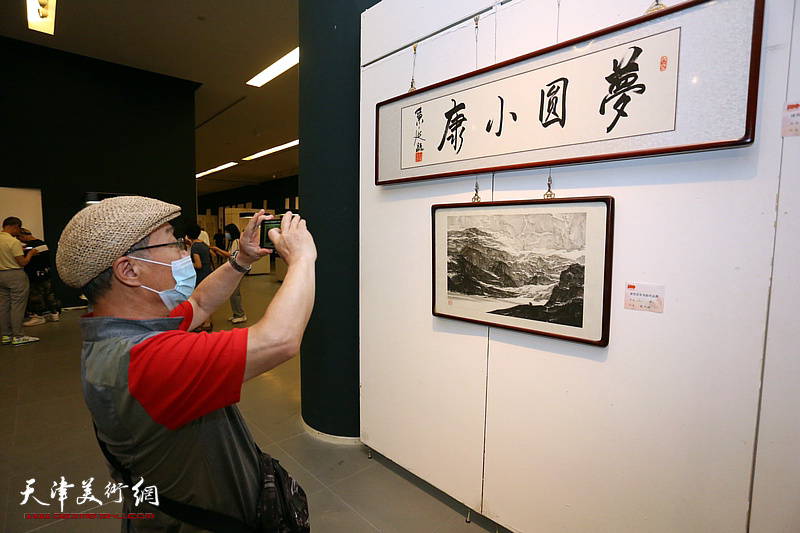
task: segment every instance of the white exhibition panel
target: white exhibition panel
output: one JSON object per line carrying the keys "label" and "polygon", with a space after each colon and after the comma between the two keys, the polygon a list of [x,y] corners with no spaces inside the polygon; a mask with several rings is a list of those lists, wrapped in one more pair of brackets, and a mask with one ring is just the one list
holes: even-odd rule
{"label": "white exhibition panel", "polygon": [[[361,64],[366,65],[384,56],[416,42],[442,29],[442,23],[449,25],[455,22],[471,18],[492,8],[494,0],[463,0],[443,2],[428,2],[424,0],[405,0],[401,6],[399,2],[380,2],[362,14],[361,52]],[[388,26],[387,22],[391,20],[391,30]]]}
{"label": "white exhibition panel", "polygon": [[[768,328],[763,400],[750,531],[758,532],[798,531],[800,414],[798,332],[800,197],[800,139],[780,137],[780,116],[785,100],[800,100],[800,69],[794,60],[788,94],[786,88],[793,15],[795,21],[793,58],[800,57],[797,0],[775,0],[766,3],[756,141],[750,148],[553,168],[553,188],[559,197],[611,194],[616,200],[616,212],[610,346],[605,349],[431,316],[431,204],[470,201],[475,176],[376,187],[374,183],[375,103],[408,90],[412,59],[411,47],[362,69],[361,144],[361,440],[455,498],[515,531],[746,531],[765,337]],[[514,0],[480,16],[478,67],[556,42],[556,26],[561,41],[637,16],[650,2],[569,0],[558,0]],[[419,43],[415,84],[420,87],[476,68],[474,24],[453,27],[442,11],[441,34]],[[546,188],[548,168],[477,176],[483,200],[539,199]],[[663,284],[667,289],[663,315],[623,309],[623,295],[626,282]],[[362,16],[363,27],[378,26],[387,39],[410,43],[415,35],[396,36],[393,22],[406,8],[402,0],[382,0],[379,17]],[[780,189],[776,239],[776,197]]]}
{"label": "white exhibition panel", "polygon": [[[797,302],[800,291],[798,236],[800,232],[800,137],[788,137],[783,140],[779,204],[772,292],[770,304],[762,404],[750,529],[751,533],[795,533],[800,523],[800,506],[797,501],[800,490],[800,391],[797,380],[800,375],[800,347],[798,343],[798,327],[800,323],[800,307]],[[784,98],[788,102],[800,102],[800,49],[800,1],[785,0],[766,7],[776,12],[770,19],[774,25],[773,38],[766,41],[772,53],[783,56],[785,63],[790,59],[788,89]],[[784,100],[776,95],[775,106],[783,104]],[[794,35],[789,50],[789,35]]]}
{"label": "white exhibition panel", "polygon": [[[411,55],[406,50],[362,69],[361,110],[361,239],[360,292],[361,340],[361,441],[449,494],[471,508],[480,508],[485,408],[487,341],[485,326],[478,334],[471,325],[434,318],[431,313],[431,266],[432,234],[430,218],[430,202],[448,202],[464,199],[464,191],[473,191],[474,177],[425,184],[421,187],[402,187],[378,188],[363,178],[364,169],[374,168],[374,144],[375,102],[407,89],[410,82]],[[464,25],[436,39],[446,48],[464,40],[473,30]],[[444,70],[457,71],[475,63],[473,51],[467,59],[449,64]],[[418,79],[427,79],[424,62],[417,62]],[[481,188],[490,189],[490,179],[483,178]],[[431,67],[430,77],[438,72]]]}
{"label": "white exhibition panel", "polygon": [[0,220],[13,216],[21,219],[24,227],[30,230],[33,236],[44,239],[44,230],[41,197],[41,189],[0,187]]}
{"label": "white exhibition panel", "polygon": [[[615,251],[610,345],[604,350],[581,348],[493,329],[491,335],[487,421],[484,515],[524,531],[526,525],[536,523],[545,531],[563,529],[571,531],[739,531],[745,528],[769,283],[776,168],[757,168],[758,158],[727,150],[703,156],[684,156],[553,170],[553,184],[560,197],[606,193],[616,198]],[[626,282],[646,282],[666,285],[665,311],[662,315],[622,309]],[[521,173],[495,181],[495,199],[506,199],[542,190],[547,174]],[[775,165],[779,159],[779,142],[759,148]],[[527,450],[525,462],[507,460],[521,450]],[[508,413],[517,413],[510,425]]]}
{"label": "white exhibition panel", "polygon": [[[558,27],[559,7],[557,3],[551,0],[527,0],[511,2],[497,7],[496,20],[496,32],[500,38],[490,43],[496,51],[494,63],[505,61],[546,47],[558,42]],[[518,23],[522,20],[536,21],[536,31],[532,31],[529,25]]]}
{"label": "white exhibition panel", "polygon": [[[592,32],[602,28],[608,27],[631,20],[644,14],[645,10],[655,1],[651,0],[640,1],[596,0],[560,0],[560,15],[558,41],[563,42]],[[670,7],[685,3],[688,0],[666,1],[660,2]]]}

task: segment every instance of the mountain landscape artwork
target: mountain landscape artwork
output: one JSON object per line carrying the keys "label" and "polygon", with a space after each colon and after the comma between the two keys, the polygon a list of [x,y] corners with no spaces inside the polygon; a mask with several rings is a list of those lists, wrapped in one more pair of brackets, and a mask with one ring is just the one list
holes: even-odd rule
{"label": "mountain landscape artwork", "polygon": [[587,212],[454,215],[447,216],[447,297],[450,304],[490,314],[580,328],[584,326],[584,280],[586,264]]}

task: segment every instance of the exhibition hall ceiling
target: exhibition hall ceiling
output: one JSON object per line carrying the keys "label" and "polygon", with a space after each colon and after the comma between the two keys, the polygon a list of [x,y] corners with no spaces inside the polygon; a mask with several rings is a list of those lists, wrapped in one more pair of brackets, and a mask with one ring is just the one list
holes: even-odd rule
{"label": "exhibition hall ceiling", "polygon": [[190,0],[115,2],[79,2],[59,1],[56,6],[55,34],[50,36],[27,28],[25,0],[1,0],[0,5],[0,35],[81,55],[201,83],[195,95],[196,173],[230,162],[239,162],[236,166],[197,179],[198,195],[297,174],[298,147],[292,148],[250,161],[242,161],[244,157],[298,139],[298,66],[293,67],[259,89],[245,84],[248,80],[298,46],[298,0],[238,0],[234,3]]}

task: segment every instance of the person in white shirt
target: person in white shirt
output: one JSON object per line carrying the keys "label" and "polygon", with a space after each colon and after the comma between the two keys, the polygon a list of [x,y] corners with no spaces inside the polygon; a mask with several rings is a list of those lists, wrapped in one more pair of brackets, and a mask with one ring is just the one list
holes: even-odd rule
{"label": "person in white shirt", "polygon": [[28,300],[29,284],[28,277],[23,269],[39,251],[32,247],[26,254],[23,249],[22,243],[16,238],[21,231],[22,223],[18,217],[8,217],[3,222],[3,227],[0,233],[0,327],[2,335],[2,344],[20,345],[38,341],[39,338],[24,335],[23,330],[24,315]]}
{"label": "person in white shirt", "polygon": [[198,239],[199,240],[203,242],[207,245],[210,246],[210,239],[208,234],[205,230],[201,228],[201,230]]}

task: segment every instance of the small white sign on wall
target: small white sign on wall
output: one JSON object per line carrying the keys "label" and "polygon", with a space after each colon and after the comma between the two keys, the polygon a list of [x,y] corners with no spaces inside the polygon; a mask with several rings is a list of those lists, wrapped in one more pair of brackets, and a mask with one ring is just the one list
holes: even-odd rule
{"label": "small white sign on wall", "polygon": [[800,136],[800,101],[786,103],[783,114],[782,121],[782,137],[795,136]]}
{"label": "small white sign on wall", "polygon": [[653,284],[634,282],[630,282],[626,284],[624,305],[625,309],[663,313],[664,309],[665,291],[665,286]]}

